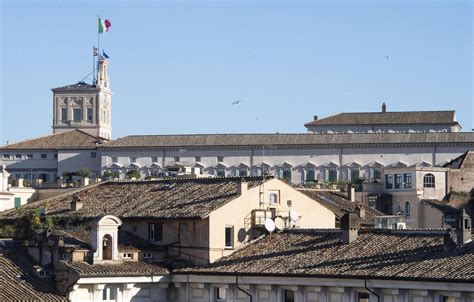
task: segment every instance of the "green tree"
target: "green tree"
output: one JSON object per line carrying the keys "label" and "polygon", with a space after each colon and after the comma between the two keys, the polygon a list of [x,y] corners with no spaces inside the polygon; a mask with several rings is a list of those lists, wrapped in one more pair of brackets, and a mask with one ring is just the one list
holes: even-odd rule
{"label": "green tree", "polygon": [[141,176],[139,171],[137,170],[131,170],[127,172],[127,177],[130,179],[134,178],[139,179]]}
{"label": "green tree", "polygon": [[91,176],[91,172],[90,169],[86,168],[80,168],[78,171],[78,175],[83,178],[89,177],[88,178]]}

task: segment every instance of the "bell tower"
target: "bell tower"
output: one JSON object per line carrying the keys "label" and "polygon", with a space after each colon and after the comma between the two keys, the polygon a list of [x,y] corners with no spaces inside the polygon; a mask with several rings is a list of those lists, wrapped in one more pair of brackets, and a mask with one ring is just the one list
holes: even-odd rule
{"label": "bell tower", "polygon": [[112,139],[111,114],[111,102],[112,92],[110,88],[110,82],[108,74],[108,59],[100,59],[98,63],[98,74],[96,83],[90,84],[82,82],[52,89],[53,95],[53,133],[57,133],[67,131],[73,129],[78,129],[92,135],[108,140]]}

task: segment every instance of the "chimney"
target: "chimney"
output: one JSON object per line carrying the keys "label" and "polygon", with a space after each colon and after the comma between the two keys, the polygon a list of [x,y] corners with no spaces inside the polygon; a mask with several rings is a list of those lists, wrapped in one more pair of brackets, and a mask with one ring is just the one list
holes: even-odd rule
{"label": "chimney", "polygon": [[317,121],[318,120],[318,116],[316,115],[314,115],[314,121]]}
{"label": "chimney", "polygon": [[352,185],[350,187],[350,198],[351,202],[355,202],[355,187],[356,186]]}
{"label": "chimney", "polygon": [[387,107],[385,102],[383,102],[382,105],[382,113],[386,113]]}
{"label": "chimney", "polygon": [[360,228],[360,218],[354,213],[347,213],[342,217],[341,221],[341,225],[343,240],[343,244],[349,244],[354,241],[357,240],[358,235],[358,231]]}
{"label": "chimney", "polygon": [[243,195],[248,189],[248,184],[243,178],[237,185],[237,192],[239,195]]}
{"label": "chimney", "polygon": [[471,241],[471,217],[466,213],[465,209],[463,209],[457,218],[456,231],[456,242],[458,246],[460,246],[470,241]]}
{"label": "chimney", "polygon": [[448,251],[452,250],[456,248],[456,244],[453,238],[451,229],[447,229],[446,232],[443,237],[443,247],[444,251]]}
{"label": "chimney", "polygon": [[17,179],[17,187],[21,188],[24,187],[24,180],[22,178],[18,178],[20,179]]}
{"label": "chimney", "polygon": [[70,207],[71,211],[76,211],[80,210],[83,206],[83,203],[77,195],[74,195],[70,204]]}
{"label": "chimney", "polygon": [[358,204],[357,203],[355,210],[356,214],[360,219],[361,217],[361,219],[366,217],[366,213],[365,209],[362,205]]}

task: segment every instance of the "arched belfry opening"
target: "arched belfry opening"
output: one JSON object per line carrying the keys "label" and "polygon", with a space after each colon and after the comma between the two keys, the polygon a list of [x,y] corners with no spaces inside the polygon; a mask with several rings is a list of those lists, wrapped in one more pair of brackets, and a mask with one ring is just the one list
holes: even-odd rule
{"label": "arched belfry opening", "polygon": [[115,261],[120,259],[118,249],[118,229],[123,222],[117,217],[112,215],[107,215],[102,217],[95,221],[92,225],[91,239],[92,247],[94,251],[92,262],[97,263],[104,261]]}
{"label": "arched belfry opening", "polygon": [[108,234],[107,234],[103,236],[102,243],[102,259],[105,260],[112,260],[112,237]]}

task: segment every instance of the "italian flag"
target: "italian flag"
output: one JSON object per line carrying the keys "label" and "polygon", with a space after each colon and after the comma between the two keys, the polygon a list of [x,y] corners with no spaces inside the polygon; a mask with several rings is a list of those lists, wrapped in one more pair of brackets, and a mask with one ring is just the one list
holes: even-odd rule
{"label": "italian flag", "polygon": [[111,22],[107,19],[103,20],[100,18],[99,17],[98,28],[98,32],[101,33],[108,32],[111,26]]}

